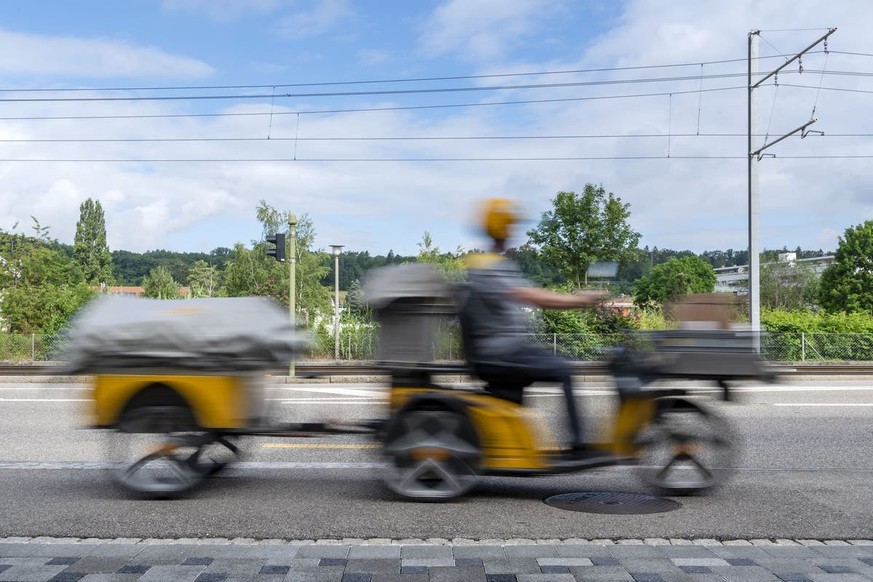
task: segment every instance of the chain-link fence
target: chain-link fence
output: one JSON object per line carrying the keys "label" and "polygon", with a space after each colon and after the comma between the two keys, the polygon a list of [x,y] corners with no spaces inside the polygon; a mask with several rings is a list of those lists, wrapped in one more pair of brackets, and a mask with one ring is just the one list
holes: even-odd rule
{"label": "chain-link fence", "polygon": [[0,334],[0,360],[13,362],[46,361],[53,361],[63,359],[68,342],[66,336],[60,335],[28,334]]}
{"label": "chain-link fence", "polygon": [[771,361],[819,361],[823,362],[850,361],[873,361],[873,334],[865,333],[789,333],[768,333],[762,334],[761,341],[762,354]]}
{"label": "chain-link fence", "polygon": [[[873,361],[873,333],[787,333],[763,333],[761,337],[761,352],[767,360],[777,362],[812,362]],[[604,359],[611,348],[631,343],[635,345],[645,344],[650,335],[645,332],[631,332],[608,335],[594,334],[532,334],[530,339],[572,360],[585,361],[596,361]],[[62,360],[69,343],[64,335],[20,334],[0,334],[0,361],[17,362]],[[339,335],[339,359],[344,361],[371,360],[378,358],[378,326],[343,327]],[[434,359],[438,361],[455,361],[464,359],[459,331],[456,324],[441,324],[435,330],[433,344]],[[329,333],[315,333],[313,348],[307,357],[317,359],[335,359],[336,337]]]}

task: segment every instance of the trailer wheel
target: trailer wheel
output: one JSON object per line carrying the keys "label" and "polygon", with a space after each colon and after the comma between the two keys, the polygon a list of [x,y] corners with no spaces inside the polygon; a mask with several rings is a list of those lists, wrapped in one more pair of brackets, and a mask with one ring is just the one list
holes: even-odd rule
{"label": "trailer wheel", "polygon": [[[117,482],[130,491],[158,496],[167,496],[184,492],[201,483],[204,479],[225,467],[229,461],[228,454],[235,456],[239,450],[221,435],[197,428],[190,410],[185,406],[159,405],[136,407],[126,410],[119,422],[116,431],[109,435],[109,453],[113,477]],[[216,449],[225,451],[219,456],[215,456]]]}

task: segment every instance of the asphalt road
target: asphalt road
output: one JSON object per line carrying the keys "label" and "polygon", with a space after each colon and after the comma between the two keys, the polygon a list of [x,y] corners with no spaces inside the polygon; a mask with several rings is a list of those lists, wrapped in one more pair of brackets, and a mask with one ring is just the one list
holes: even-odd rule
{"label": "asphalt road", "polygon": [[[88,395],[83,384],[0,384],[0,536],[123,537],[384,538],[542,539],[547,538],[642,538],[646,537],[844,539],[873,538],[873,457],[869,453],[873,427],[873,389],[864,382],[847,380],[744,388],[737,403],[713,403],[731,422],[744,441],[734,478],[711,496],[678,498],[682,508],[666,513],[624,516],[571,512],[547,506],[542,499],[557,494],[583,491],[648,492],[629,467],[614,467],[555,477],[519,478],[486,477],[471,495],[450,503],[413,503],[399,500],[380,483],[384,460],[367,436],[342,436],[311,439],[246,439],[247,462],[180,499],[152,500],[133,497],[112,482],[103,466],[108,433],[80,428],[87,420]],[[374,418],[382,414],[384,393],[378,386],[284,385],[276,388],[269,402],[280,419],[305,421]],[[591,432],[609,411],[613,401],[608,386],[589,386],[579,392]],[[561,397],[554,389],[532,389],[530,401],[560,434],[563,410]]]}

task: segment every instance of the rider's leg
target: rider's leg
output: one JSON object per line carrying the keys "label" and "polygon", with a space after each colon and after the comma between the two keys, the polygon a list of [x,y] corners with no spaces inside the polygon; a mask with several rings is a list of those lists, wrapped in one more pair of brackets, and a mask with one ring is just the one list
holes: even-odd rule
{"label": "rider's leg", "polygon": [[570,436],[570,446],[577,448],[584,447],[585,443],[584,431],[573,388],[571,368],[566,360],[539,346],[525,346],[514,355],[514,360],[522,369],[523,373],[530,382],[552,382],[561,384],[565,401],[569,424]]}

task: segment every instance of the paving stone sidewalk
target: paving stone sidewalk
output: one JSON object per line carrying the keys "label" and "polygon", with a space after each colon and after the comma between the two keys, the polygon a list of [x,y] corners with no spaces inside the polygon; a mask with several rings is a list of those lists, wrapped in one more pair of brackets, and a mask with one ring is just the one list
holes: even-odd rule
{"label": "paving stone sidewalk", "polygon": [[655,582],[666,581],[745,581],[824,582],[873,580],[873,540],[714,540],[710,539],[534,540],[469,540],[465,539],[393,540],[386,539],[300,540],[204,539],[101,539],[0,537],[0,582],[95,582],[99,581],[182,582],[544,582],[601,581]]}

